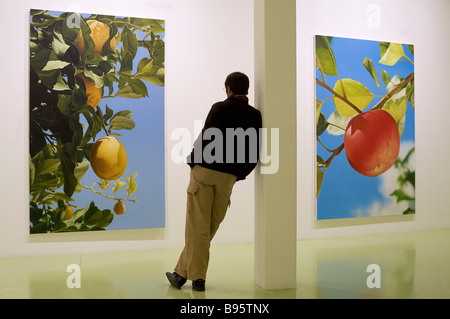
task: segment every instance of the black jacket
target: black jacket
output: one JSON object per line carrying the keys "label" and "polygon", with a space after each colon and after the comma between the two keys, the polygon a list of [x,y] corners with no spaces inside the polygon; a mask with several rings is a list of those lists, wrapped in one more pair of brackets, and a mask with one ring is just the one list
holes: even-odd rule
{"label": "black jacket", "polygon": [[187,163],[192,167],[197,164],[203,167],[237,176],[237,181],[245,179],[255,167],[259,159],[260,145],[261,141],[260,130],[262,127],[262,119],[260,111],[249,105],[247,97],[232,97],[221,102],[215,103],[210,110],[201,133],[195,142],[192,152],[187,159]]}

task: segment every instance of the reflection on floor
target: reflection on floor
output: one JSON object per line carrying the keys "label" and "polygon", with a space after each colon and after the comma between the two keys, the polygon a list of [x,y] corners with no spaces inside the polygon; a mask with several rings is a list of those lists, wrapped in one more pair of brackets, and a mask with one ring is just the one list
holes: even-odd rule
{"label": "reflection on floor", "polygon": [[[193,292],[189,281],[180,291],[169,286],[164,274],[172,269],[178,257],[179,249],[63,256],[0,259],[0,298],[211,298],[225,299],[232,298],[260,299],[280,298],[285,299],[300,298],[444,298],[450,299],[450,229],[423,232],[298,241],[297,289],[264,290],[253,283],[253,244],[215,245],[211,250],[211,259],[206,292]],[[80,288],[68,288],[67,282],[76,284],[71,272],[66,272],[67,265],[80,265]],[[368,265],[379,265],[379,271],[367,269]],[[367,286],[380,283],[380,288]]]}

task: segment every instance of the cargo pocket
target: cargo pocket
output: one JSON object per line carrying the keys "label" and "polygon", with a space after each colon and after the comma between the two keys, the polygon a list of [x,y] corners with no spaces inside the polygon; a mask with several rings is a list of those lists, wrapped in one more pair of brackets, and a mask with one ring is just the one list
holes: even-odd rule
{"label": "cargo pocket", "polygon": [[198,189],[199,189],[198,185],[188,185],[187,192],[189,194],[195,195],[193,194],[197,193]]}

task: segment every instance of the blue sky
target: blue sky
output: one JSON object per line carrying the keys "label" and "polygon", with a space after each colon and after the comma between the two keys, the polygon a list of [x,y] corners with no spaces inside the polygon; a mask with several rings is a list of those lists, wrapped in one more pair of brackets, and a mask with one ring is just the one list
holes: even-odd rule
{"label": "blue sky", "polygon": [[[396,173],[393,168],[378,177],[366,177],[356,172],[351,168],[343,150],[332,162],[325,174],[317,204],[317,219],[342,218],[383,214],[401,214],[404,209],[401,205],[396,205],[391,197],[386,193],[395,186]],[[395,74],[403,78],[409,75],[415,69],[411,63],[404,61],[399,61],[393,66],[388,66],[377,63],[381,59],[379,41],[361,40],[335,37],[330,44],[335,56],[338,72],[341,79],[351,78],[362,83],[375,95],[386,95],[382,89],[386,87],[381,79],[381,69],[386,70],[392,79]],[[408,101],[404,132],[401,139],[401,155],[414,145],[415,136],[414,121],[414,111]],[[330,149],[334,149],[343,143],[343,136],[332,136],[326,132],[320,136],[320,140]],[[375,67],[380,87],[377,87],[375,82],[363,65],[364,57],[371,59]],[[332,99],[326,101],[322,107],[322,112],[327,119],[335,109]],[[322,101],[332,94],[316,84],[316,97]],[[317,154],[325,160],[331,155],[317,142]],[[326,80],[329,86],[333,87],[338,78],[334,76],[326,76]],[[406,45],[402,45],[405,53],[413,62],[414,60]],[[374,97],[366,110],[374,106],[381,98]],[[317,78],[322,80],[321,73],[317,72]]]}

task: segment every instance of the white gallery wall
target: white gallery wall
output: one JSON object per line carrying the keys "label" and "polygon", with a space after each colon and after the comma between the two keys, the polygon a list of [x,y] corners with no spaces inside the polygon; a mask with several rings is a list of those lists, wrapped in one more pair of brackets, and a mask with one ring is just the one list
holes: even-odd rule
{"label": "white gallery wall", "polygon": [[[136,0],[128,2],[110,0],[106,1],[77,0],[72,3],[53,0],[27,0],[8,3],[3,0],[0,4],[1,11],[6,12],[4,22],[12,32],[2,46],[0,62],[1,66],[0,83],[1,109],[4,115],[4,123],[0,127],[0,142],[3,152],[0,169],[3,182],[0,187],[0,243],[0,257],[15,256],[87,253],[93,252],[180,247],[184,244],[184,233],[186,190],[189,179],[189,167],[185,163],[177,164],[171,160],[171,151],[179,140],[171,140],[171,133],[178,128],[187,128],[194,135],[194,122],[205,118],[212,104],[227,97],[223,89],[226,75],[234,71],[241,71],[248,74],[253,83],[253,0]],[[166,211],[166,229],[165,238],[154,240],[113,240],[99,241],[29,242],[28,227],[29,212],[28,203],[28,132],[29,8],[166,19]],[[249,242],[253,240],[254,232],[254,184],[252,175],[246,180],[238,183],[233,191],[232,204],[221,230],[214,239],[214,243]],[[250,103],[253,103],[253,85],[250,89]]]}
{"label": "white gallery wall", "polygon": [[[450,227],[450,172],[447,167],[447,162],[450,157],[450,126],[448,122],[450,115],[450,104],[447,94],[450,84],[448,73],[450,66],[449,52],[450,48],[450,21],[448,17],[450,13],[450,0],[432,0],[428,1],[416,0],[297,0],[297,40],[298,130],[298,238],[314,238],[379,233],[426,230]],[[312,137],[315,132],[315,81],[314,35],[321,35],[414,44],[415,79],[416,175],[416,216],[386,216],[379,218],[366,217],[361,219],[353,219],[319,222],[315,220],[315,141]]]}

